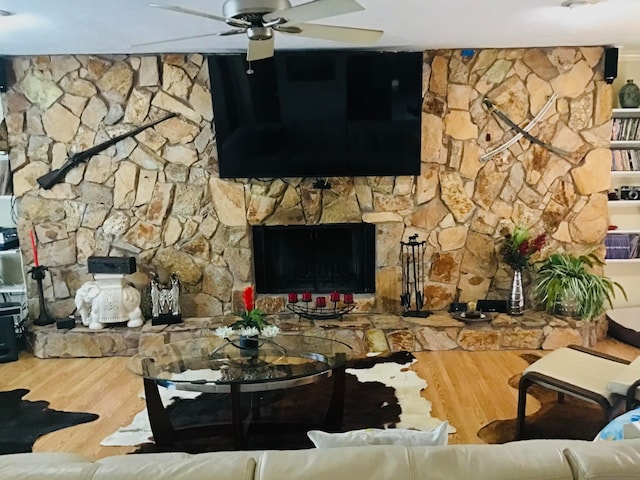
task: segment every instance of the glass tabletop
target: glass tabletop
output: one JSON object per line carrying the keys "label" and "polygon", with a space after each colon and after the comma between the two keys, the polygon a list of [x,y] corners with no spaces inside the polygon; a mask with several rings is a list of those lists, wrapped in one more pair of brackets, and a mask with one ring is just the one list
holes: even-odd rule
{"label": "glass tabletop", "polygon": [[207,337],[167,344],[134,356],[130,359],[128,367],[135,374],[170,388],[214,393],[230,391],[231,384],[238,385],[241,391],[261,391],[305,384],[314,381],[317,376],[329,376],[334,369],[345,365],[352,351],[347,344],[326,338],[300,335],[281,335],[274,338],[260,338],[258,348],[241,348],[238,341],[211,337]]}

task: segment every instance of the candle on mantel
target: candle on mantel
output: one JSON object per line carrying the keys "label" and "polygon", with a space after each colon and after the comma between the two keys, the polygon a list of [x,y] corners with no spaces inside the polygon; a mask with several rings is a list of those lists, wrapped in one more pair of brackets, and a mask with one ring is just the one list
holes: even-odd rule
{"label": "candle on mantel", "polygon": [[340,293],[336,291],[334,291],[330,293],[330,300],[333,302],[339,302],[340,300]]}
{"label": "candle on mantel", "polygon": [[312,296],[310,292],[306,291],[302,293],[302,301],[305,302],[310,302],[312,298]]}
{"label": "candle on mantel", "polygon": [[351,293],[346,293],[344,294],[344,298],[343,300],[345,304],[352,304],[354,301],[353,294]]}
{"label": "candle on mantel", "polygon": [[37,268],[39,266],[38,255],[35,239],[35,238],[33,230],[31,230],[30,233],[30,237],[32,249],[34,264]]}
{"label": "candle on mantel", "polygon": [[316,297],[316,307],[320,308],[324,308],[326,305],[326,298],[323,296],[320,296]]}
{"label": "candle on mantel", "polygon": [[289,303],[297,303],[298,301],[298,294],[293,292],[288,294],[288,299]]}

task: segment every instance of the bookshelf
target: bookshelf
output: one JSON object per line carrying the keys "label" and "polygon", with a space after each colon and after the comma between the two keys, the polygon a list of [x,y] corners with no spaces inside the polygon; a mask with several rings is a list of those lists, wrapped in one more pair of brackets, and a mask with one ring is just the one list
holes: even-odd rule
{"label": "bookshelf", "polygon": [[[640,295],[635,294],[640,276],[640,134],[640,108],[613,109],[612,135],[611,140],[612,162],[610,199],[608,203],[609,217],[609,225],[617,228],[609,230],[605,243],[607,250],[605,274],[624,287],[629,297],[629,303],[619,294],[614,300],[614,307],[633,306],[640,306]],[[631,199],[636,196],[634,187],[638,187],[637,200]]]}
{"label": "bookshelf", "polygon": [[[22,335],[22,331],[27,315],[27,308],[26,289],[22,256],[19,248],[7,248],[0,251],[0,305],[4,306],[16,303],[20,306],[20,313],[19,318],[14,320],[17,335]],[[11,193],[3,189],[0,193],[0,227],[16,227],[15,203],[15,199]],[[0,152],[0,178],[8,171],[9,163],[8,157],[5,152]],[[4,184],[1,180],[0,184]]]}

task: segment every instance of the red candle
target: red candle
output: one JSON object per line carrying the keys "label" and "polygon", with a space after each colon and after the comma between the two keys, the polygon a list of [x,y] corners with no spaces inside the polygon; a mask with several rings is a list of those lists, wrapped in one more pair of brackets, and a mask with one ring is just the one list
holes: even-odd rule
{"label": "red candle", "polygon": [[298,301],[298,297],[297,293],[289,293],[288,295],[288,299],[289,303],[297,303]]}
{"label": "red candle", "polygon": [[38,255],[35,239],[33,230],[31,230],[30,233],[30,237],[32,249],[34,264],[37,268],[39,266]]}
{"label": "red candle", "polygon": [[354,302],[353,295],[352,293],[345,293],[344,296],[344,303],[347,304],[351,304]]}
{"label": "red candle", "polygon": [[302,301],[306,302],[310,302],[312,298],[312,296],[310,292],[307,291],[302,293]]}
{"label": "red candle", "polygon": [[336,291],[332,291],[330,295],[330,300],[333,302],[339,302],[340,300],[340,293]]}
{"label": "red candle", "polygon": [[326,305],[326,298],[323,296],[318,296],[320,297],[316,297],[316,306],[320,308],[325,307]]}

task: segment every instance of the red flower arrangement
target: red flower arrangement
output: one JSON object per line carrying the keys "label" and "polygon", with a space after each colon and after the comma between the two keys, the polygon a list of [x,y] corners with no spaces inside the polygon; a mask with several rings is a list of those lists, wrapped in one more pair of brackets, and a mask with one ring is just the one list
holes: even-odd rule
{"label": "red flower arrangement", "polygon": [[254,309],[255,307],[254,296],[254,292],[252,287],[251,286],[244,289],[243,294],[243,298],[244,304],[246,311],[250,311]]}
{"label": "red flower arrangement", "polygon": [[529,267],[531,263],[531,257],[542,249],[546,243],[546,235],[542,233],[531,239],[531,233],[529,229],[521,225],[516,225],[512,234],[510,233],[505,234],[505,237],[500,246],[500,253],[502,254],[504,262],[508,264],[515,270],[521,271]]}

